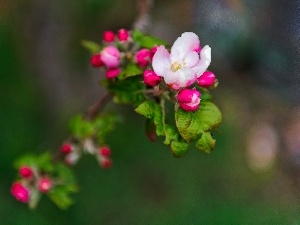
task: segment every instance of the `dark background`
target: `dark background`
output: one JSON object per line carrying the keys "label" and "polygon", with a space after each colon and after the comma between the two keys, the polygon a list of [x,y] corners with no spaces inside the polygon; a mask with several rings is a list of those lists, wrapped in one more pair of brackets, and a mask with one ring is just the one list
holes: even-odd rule
{"label": "dark background", "polygon": [[212,63],[210,67],[217,75],[221,85],[213,92],[215,102],[220,107],[224,117],[220,132],[216,133],[217,145],[215,151],[208,155],[192,148],[184,158],[177,159],[172,156],[170,149],[162,144],[161,140],[156,143],[149,142],[143,133],[144,119],[133,112],[132,106],[108,106],[122,114],[123,122],[109,138],[113,154],[113,167],[109,170],[102,170],[92,157],[86,156],[74,167],[81,192],[75,196],[76,203],[65,211],[61,211],[44,196],[36,210],[30,211],[27,206],[16,201],[9,193],[10,186],[16,175],[12,162],[20,155],[28,152],[39,153],[47,149],[55,151],[67,135],[67,123],[71,115],[83,112],[104,92],[97,84],[103,75],[89,65],[89,54],[79,45],[82,38],[99,42],[105,29],[117,30],[124,27],[130,29],[138,13],[135,0],[75,0],[71,1],[21,0],[10,1],[0,0],[0,191],[0,225],[85,224],[159,224],[163,225],[182,224],[299,224],[299,188],[296,181],[298,173],[290,169],[285,157],[286,149],[280,144],[269,164],[259,169],[253,167],[247,152],[247,142],[248,132],[258,116],[262,114],[276,122],[274,128],[278,131],[281,142],[285,119],[299,103],[299,1],[294,1],[240,0],[184,1],[174,0],[154,1],[151,33],[172,42],[184,31],[193,31],[199,35],[202,45],[209,44],[212,48]]}

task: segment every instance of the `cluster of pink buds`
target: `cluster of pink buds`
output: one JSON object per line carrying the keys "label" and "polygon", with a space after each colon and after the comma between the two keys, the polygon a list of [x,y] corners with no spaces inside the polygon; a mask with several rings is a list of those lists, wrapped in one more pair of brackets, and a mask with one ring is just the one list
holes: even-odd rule
{"label": "cluster of pink buds", "polygon": [[110,168],[112,164],[112,162],[110,158],[111,154],[111,152],[110,148],[106,146],[103,146],[99,148],[97,158],[100,165],[104,168]]}
{"label": "cluster of pink buds", "polygon": [[91,58],[91,64],[92,66],[97,68],[104,67],[106,70],[106,75],[107,79],[113,79],[117,77],[121,72],[120,66],[121,62],[125,56],[123,56],[117,46],[120,45],[124,47],[122,48],[126,48],[126,47],[131,40],[130,35],[128,30],[124,29],[120,29],[116,34],[112,31],[105,31],[103,34],[103,44],[104,46],[100,53],[94,54]]}
{"label": "cluster of pink buds", "polygon": [[82,153],[87,153],[96,157],[98,161],[100,166],[104,168],[110,168],[112,163],[111,158],[110,160],[111,151],[109,147],[105,146],[98,148],[95,144],[93,140],[88,138],[83,141],[81,146],[76,145],[69,142],[64,143],[61,147],[61,154],[62,152],[64,156],[65,154],[65,162],[66,164],[71,166],[77,163]]}
{"label": "cluster of pink buds", "polygon": [[22,202],[27,203],[30,201],[30,196],[32,191],[37,190],[42,193],[48,193],[54,185],[52,179],[49,177],[40,173],[37,169],[32,168],[26,165],[20,167],[19,170],[20,179],[14,183],[13,184],[11,188],[11,194],[18,200]]}

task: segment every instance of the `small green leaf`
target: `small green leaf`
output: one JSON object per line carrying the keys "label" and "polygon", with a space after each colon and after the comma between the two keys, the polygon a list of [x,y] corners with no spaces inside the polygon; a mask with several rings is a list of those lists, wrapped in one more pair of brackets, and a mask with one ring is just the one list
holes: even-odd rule
{"label": "small green leaf", "polygon": [[93,121],[95,129],[97,141],[100,143],[98,144],[104,144],[104,139],[110,132],[114,130],[116,123],[120,121],[120,118],[115,114],[111,113],[107,113],[105,114],[101,114],[103,115],[99,116]]}
{"label": "small green leaf", "polygon": [[165,41],[149,35],[146,35],[141,32],[137,30],[134,30],[132,36],[135,42],[138,43],[141,47],[146,48],[152,48],[156,46],[163,45],[167,45],[167,41],[166,43]]}
{"label": "small green leaf", "polygon": [[204,132],[199,140],[197,141],[196,146],[196,147],[202,151],[206,152],[204,153],[209,153],[213,150],[215,146],[216,140],[213,139],[210,132]]}
{"label": "small green leaf", "polygon": [[200,106],[197,112],[198,112],[198,115],[201,122],[201,126],[203,131],[209,131],[219,126],[222,120],[222,115],[220,111],[217,106],[213,103],[209,101],[204,101],[200,103]]}
{"label": "small green leaf", "polygon": [[50,153],[48,152],[44,152],[44,153],[38,156],[36,161],[37,163],[38,168],[43,171],[46,172],[52,172],[54,168],[52,160],[52,157]]}
{"label": "small green leaf", "polygon": [[172,152],[175,157],[180,157],[184,156],[187,152],[189,145],[188,143],[183,140],[179,141],[173,141],[171,142],[171,146],[170,146],[172,150]]}
{"label": "small green leaf", "polygon": [[177,140],[178,140],[178,136],[179,136],[178,132],[174,129],[175,128],[167,124],[165,124],[165,134],[166,138],[165,139],[164,144],[169,145],[170,145],[172,141]]}
{"label": "small green leaf", "polygon": [[201,127],[201,122],[200,117],[198,111],[194,112],[192,112],[186,111],[180,108],[175,112],[175,115],[176,125],[182,137],[188,142],[189,142],[195,139],[200,135],[202,130]]}
{"label": "small green leaf", "polygon": [[82,40],[81,43],[81,45],[85,48],[92,54],[97,54],[97,53],[99,54],[101,50],[101,46],[98,44],[94,42],[86,40]]}
{"label": "small green leaf", "polygon": [[66,209],[71,205],[73,204],[73,200],[72,199],[69,195],[68,193],[63,186],[57,186],[52,189],[51,190],[48,194],[49,198],[60,208],[62,209]]}
{"label": "small green leaf", "polygon": [[100,83],[107,88],[114,97],[113,99],[115,103],[129,104],[133,104],[135,106],[139,105],[141,103],[145,100],[145,95],[143,91],[146,87],[142,82],[141,77],[139,76],[133,76],[127,78],[123,80],[118,80],[114,81],[104,80],[104,81]]}
{"label": "small green leaf", "polygon": [[70,132],[74,137],[79,138],[86,138],[92,135],[94,131],[94,127],[92,123],[89,121],[85,121],[82,116],[83,115],[77,115],[70,120],[69,127]]}
{"label": "small green leaf", "polygon": [[205,131],[209,131],[218,126],[221,122],[222,118],[222,114],[214,103],[207,101],[202,101],[199,108],[197,111],[193,112],[186,111],[180,108],[176,111],[175,115],[176,125],[182,137],[188,142],[192,141],[196,139]]}
{"label": "small green leaf", "polygon": [[143,72],[143,70],[137,65],[132,63],[128,63],[130,64],[127,64],[118,77],[122,79],[123,79],[133,76],[141,75]]}
{"label": "small green leaf", "polygon": [[165,135],[164,128],[162,112],[161,106],[153,101],[146,101],[141,104],[135,109],[136,112],[143,115],[147,118],[149,119],[153,119],[154,123],[156,127],[156,133],[158,136],[162,136]]}

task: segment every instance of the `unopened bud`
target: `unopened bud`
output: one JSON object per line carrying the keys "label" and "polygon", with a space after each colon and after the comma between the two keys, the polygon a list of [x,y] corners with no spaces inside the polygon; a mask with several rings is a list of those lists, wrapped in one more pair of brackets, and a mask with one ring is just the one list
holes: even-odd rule
{"label": "unopened bud", "polygon": [[10,191],[11,191],[11,194],[18,200],[24,203],[27,203],[29,200],[30,193],[28,189],[23,186],[20,182],[17,182],[13,184]]}
{"label": "unopened bud", "polygon": [[205,71],[198,79],[197,77],[197,81],[199,85],[199,86],[204,87],[210,87],[215,84],[216,79],[215,74],[209,71]]}
{"label": "unopened bud", "polygon": [[141,50],[137,51],[135,59],[138,65],[142,67],[145,67],[149,65],[151,58],[151,53],[149,49],[139,49]]}
{"label": "unopened bud", "polygon": [[102,62],[100,54],[96,54],[91,57],[91,61],[90,62],[93,67],[101,67],[103,64],[103,62]]}
{"label": "unopened bud", "polygon": [[161,81],[161,77],[157,75],[154,71],[150,70],[145,70],[143,74],[144,82],[147,86],[154,86],[158,85]]}
{"label": "unopened bud", "polygon": [[177,97],[180,107],[186,111],[195,111],[199,108],[200,100],[200,96],[201,96],[200,92],[194,89],[184,89],[180,91],[179,92]]}
{"label": "unopened bud", "polygon": [[104,31],[103,35],[103,39],[104,41],[109,43],[114,41],[115,37],[115,36],[114,32],[107,30],[108,31]]}
{"label": "unopened bud", "polygon": [[27,166],[23,166],[19,169],[19,173],[21,177],[27,179],[32,178],[33,174],[33,172],[31,168]]}
{"label": "unopened bud", "polygon": [[121,73],[121,69],[117,68],[111,68],[107,70],[105,76],[106,74],[106,78],[111,79],[115,78],[116,77]]}
{"label": "unopened bud", "polygon": [[129,33],[128,30],[124,29],[120,29],[118,32],[118,39],[121,41],[127,41],[129,37]]}
{"label": "unopened bud", "polygon": [[46,193],[51,189],[53,185],[51,180],[49,178],[45,177],[43,178],[41,178],[38,183],[38,188],[41,192]]}
{"label": "unopened bud", "polygon": [[110,148],[106,147],[108,146],[104,146],[99,149],[99,153],[103,156],[106,156],[107,157],[111,155],[111,151]]}

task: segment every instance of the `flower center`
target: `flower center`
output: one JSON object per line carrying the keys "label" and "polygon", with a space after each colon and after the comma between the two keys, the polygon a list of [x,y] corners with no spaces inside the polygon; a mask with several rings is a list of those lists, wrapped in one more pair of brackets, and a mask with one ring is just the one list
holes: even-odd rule
{"label": "flower center", "polygon": [[175,72],[181,68],[183,66],[177,62],[174,62],[171,67],[172,71]]}

